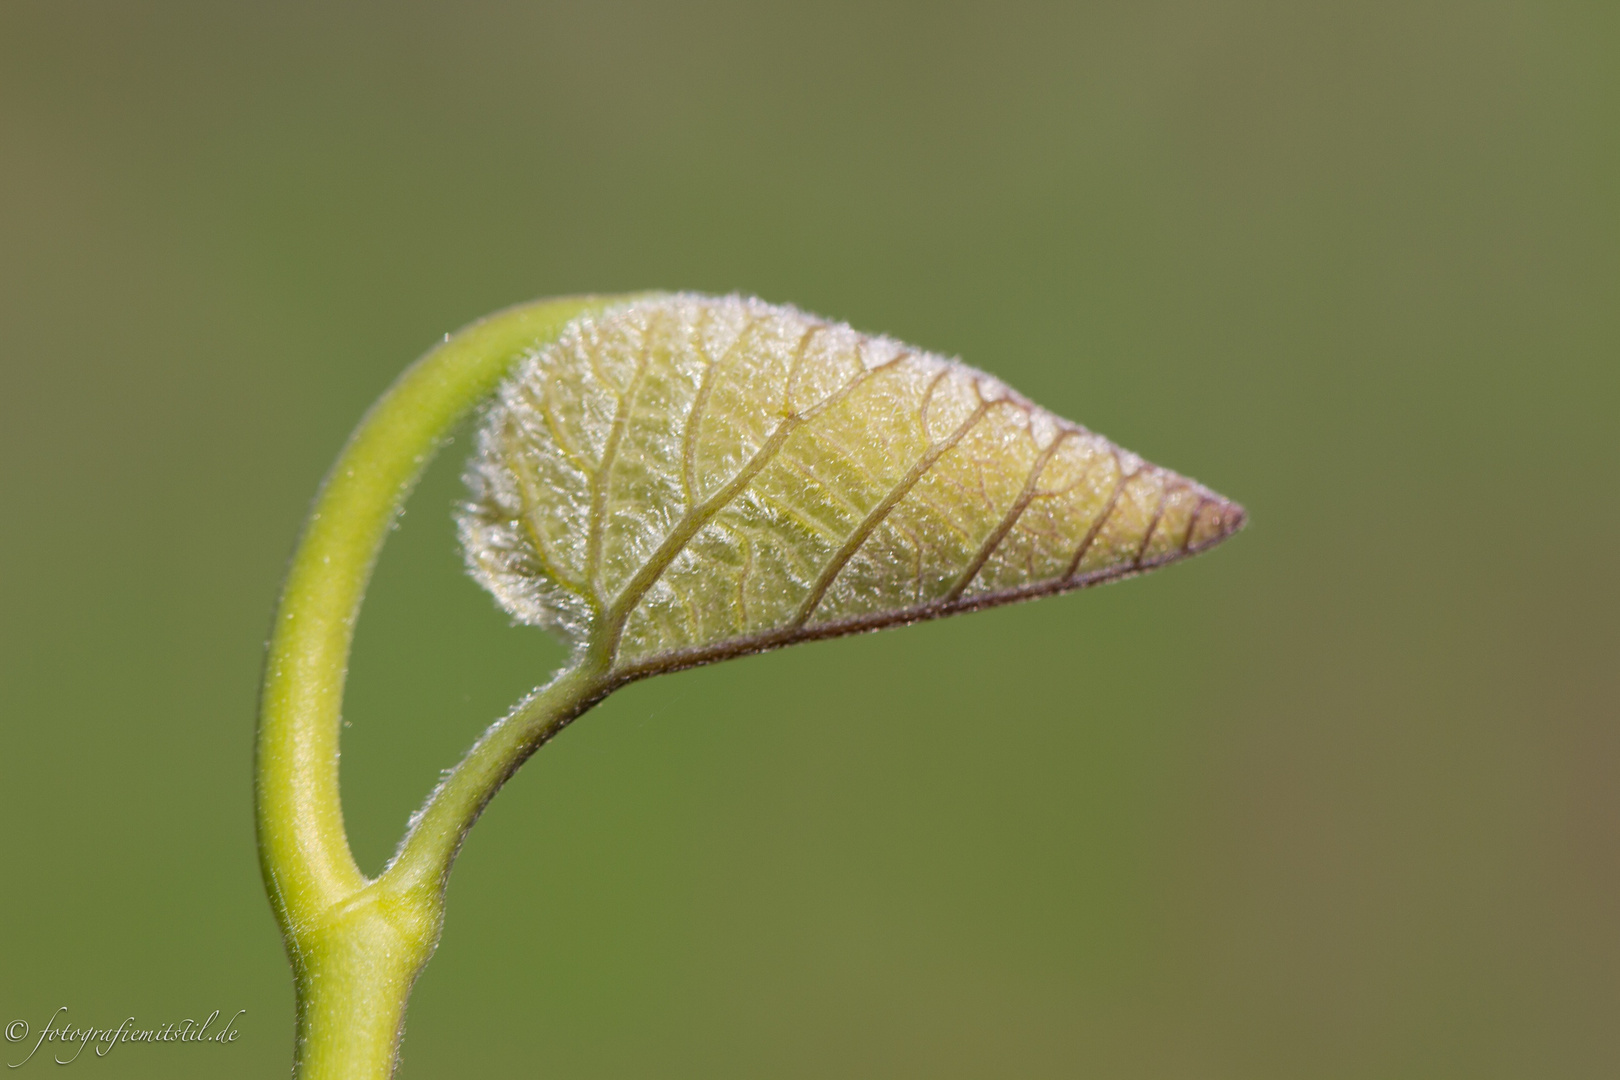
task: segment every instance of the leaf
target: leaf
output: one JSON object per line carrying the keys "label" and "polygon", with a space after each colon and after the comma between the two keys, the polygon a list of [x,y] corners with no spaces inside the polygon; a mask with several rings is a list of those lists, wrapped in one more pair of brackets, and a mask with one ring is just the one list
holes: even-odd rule
{"label": "leaf", "polygon": [[594,650],[625,676],[1054,593],[1131,575],[1207,549],[1244,525],[1242,507],[1032,404],[990,376],[944,358],[760,300],[684,294],[637,301],[576,322],[517,366],[486,414],[467,479],[472,494],[458,517],[469,570],[518,621],[554,628],[579,651]]}

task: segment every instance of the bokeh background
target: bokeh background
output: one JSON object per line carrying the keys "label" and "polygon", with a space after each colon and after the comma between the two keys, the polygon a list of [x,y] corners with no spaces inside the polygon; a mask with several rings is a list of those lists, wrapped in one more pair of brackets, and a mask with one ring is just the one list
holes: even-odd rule
{"label": "bokeh background", "polygon": [[[820,643],[643,683],[620,693],[529,763],[471,836],[452,883],[444,943],[414,995],[401,1076],[1109,1078],[1610,1077],[1620,1068],[1620,584],[1616,425],[1620,390],[1620,6],[1533,0],[916,4],[87,4],[6,0],[0,27],[0,1021],[158,1022],[246,1008],[233,1047],[123,1047],[74,1071],[116,1077],[284,1076],[291,1058],[292,988],[252,853],[250,748],[261,645],[286,557],[314,487],[360,413],[406,363],[446,331],[502,305],[545,294],[666,287],[758,293],[967,359],[1047,405],[1246,503],[1252,526],[1215,554],[1121,585],[878,635]],[[561,657],[541,632],[511,627],[461,571],[449,521],[465,437],[432,470],[383,557],[354,658],[342,779],[356,855],[375,870],[442,766]]]}

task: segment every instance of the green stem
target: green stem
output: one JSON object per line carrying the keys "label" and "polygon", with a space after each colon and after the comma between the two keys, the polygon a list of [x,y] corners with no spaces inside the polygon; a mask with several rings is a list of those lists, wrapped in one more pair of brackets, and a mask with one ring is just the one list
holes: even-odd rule
{"label": "green stem", "polygon": [[609,690],[597,672],[573,671],[560,677],[491,728],[425,808],[385,878],[368,881],[350,851],[340,801],[338,758],[342,695],[355,624],[375,560],[402,503],[446,436],[495,386],[524,352],[555,339],[567,322],[629,297],[577,297],[537,302],[499,312],[458,332],[407,369],[363,418],[322,485],[292,560],[271,634],[262,689],[255,763],[257,827],[262,872],[295,969],[298,995],[298,1077],[358,1080],[391,1075],[410,986],[433,951],[442,922],[443,882],[465,831],[501,784],[536,747]]}
{"label": "green stem", "polygon": [[525,698],[504,718],[492,725],[435,791],[414,820],[396,856],[377,883],[398,895],[437,895],[443,892],[443,880],[465,835],[490,799],[523,762],[561,729],[607,695],[613,687],[602,669],[586,661],[559,674],[551,683]]}

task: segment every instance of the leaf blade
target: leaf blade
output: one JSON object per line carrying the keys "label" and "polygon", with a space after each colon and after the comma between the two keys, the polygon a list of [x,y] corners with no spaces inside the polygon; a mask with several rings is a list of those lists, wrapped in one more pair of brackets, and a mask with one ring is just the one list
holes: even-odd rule
{"label": "leaf blade", "polygon": [[517,367],[486,416],[459,525],[470,570],[516,619],[556,628],[576,649],[599,648],[625,676],[1048,594],[1136,574],[1211,547],[1243,526],[1238,505],[1029,402],[992,377],[947,359],[762,301],[683,294],[643,300],[581,320]]}

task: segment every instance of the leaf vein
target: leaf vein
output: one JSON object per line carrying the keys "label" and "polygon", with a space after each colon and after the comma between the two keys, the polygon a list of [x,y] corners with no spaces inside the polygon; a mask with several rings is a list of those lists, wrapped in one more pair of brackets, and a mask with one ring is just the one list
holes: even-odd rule
{"label": "leaf vein", "polygon": [[731,480],[707,500],[687,512],[631,578],[609,608],[598,646],[611,656],[616,653],[626,620],[636,604],[696,533],[737,496],[776,456],[787,439],[802,425],[846,398],[866,381],[906,360],[911,354],[904,351],[882,364],[861,372],[837,391],[804,412],[785,416],[755,453],[738,471]]}
{"label": "leaf vein", "polygon": [[620,684],[653,675],[681,670],[725,659],[756,653],[798,642],[844,636],[914,623],[944,615],[980,610],[1081,589],[1126,578],[1200,553],[1208,547],[1193,548],[1186,556],[1176,550],[1138,564],[1112,564],[1084,574],[1055,577],[958,599],[954,602],[930,601],[899,609],[874,612],[801,627],[777,628],[703,645],[672,649],[641,658],[615,671],[615,682]]}
{"label": "leaf vein", "polygon": [[1096,519],[1089,528],[1068,564],[1064,577],[1071,578],[1077,574],[1080,563],[1116,507],[1120,496],[1130,481],[1140,472],[1140,468],[1127,475],[1124,471],[1117,448],[1110,445],[1109,451],[1115,463],[1118,478],[1108,501]]}
{"label": "leaf vein", "polygon": [[1140,565],[1152,540],[1153,535],[1161,521],[1173,486],[1165,482],[1161,485],[1159,497],[1154,512],[1147,526],[1140,546],[1132,562],[1133,567]]}
{"label": "leaf vein", "polygon": [[1054,437],[1047,448],[1039,453],[1032,465],[1022,489],[1001,520],[979,549],[974,558],[945,597],[946,602],[953,602],[961,597],[1027,508],[1035,495],[1035,488],[1040,474],[1063,442],[1072,433],[1064,431]]}
{"label": "leaf vein", "polygon": [[591,503],[586,558],[586,578],[600,605],[602,597],[601,576],[601,556],[605,523],[605,507],[611,470],[635,401],[650,364],[652,337],[651,332],[643,332],[643,345],[630,381],[623,395],[619,395],[614,418],[604,446],[601,463],[591,478]]}
{"label": "leaf vein", "polygon": [[931,446],[861,522],[820,573],[789,625],[802,627],[814,612],[835,578],[872,532],[938,460],[945,453],[958,444],[988,411],[988,405],[982,402],[945,440]]}
{"label": "leaf vein", "polygon": [[724,363],[732,357],[748,335],[757,328],[761,320],[757,315],[747,321],[731,344],[719,358],[710,359],[700,347],[696,350],[706,361],[704,373],[687,418],[682,443],[682,482],[688,509],[694,504],[696,488],[696,442],[702,417],[710,399],[718,372]]}

